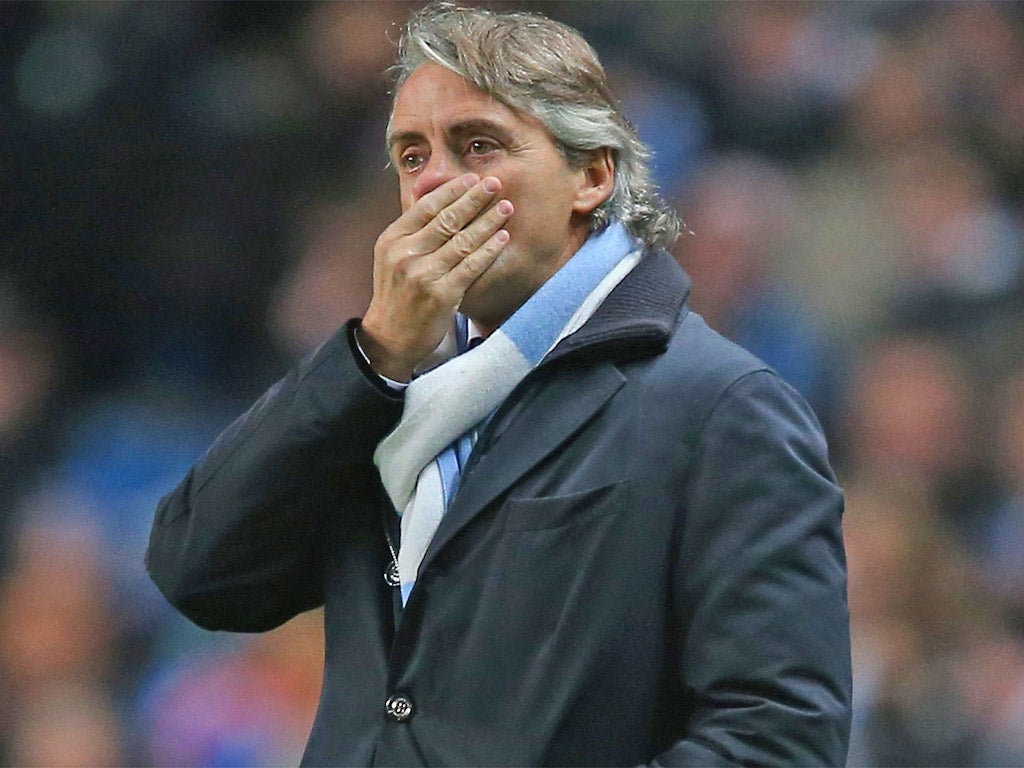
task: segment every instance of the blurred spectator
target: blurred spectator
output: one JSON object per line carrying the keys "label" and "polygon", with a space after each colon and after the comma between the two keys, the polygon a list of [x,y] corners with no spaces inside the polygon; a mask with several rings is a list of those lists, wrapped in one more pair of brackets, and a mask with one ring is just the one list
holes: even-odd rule
{"label": "blurred spectator", "polygon": [[975,161],[942,142],[918,146],[902,154],[888,169],[885,191],[887,202],[898,228],[902,292],[901,301],[907,304],[935,297],[946,305],[946,312],[957,312],[958,305],[994,297],[1017,288],[1024,277],[1024,235],[1016,218],[998,202],[988,173]]}
{"label": "blurred spectator", "polygon": [[881,153],[890,157],[936,136],[944,136],[949,126],[949,116],[940,94],[930,88],[919,58],[911,51],[906,50],[904,41],[889,40],[872,66],[852,91],[850,105],[844,117],[844,127],[851,149],[867,160],[874,153]]}
{"label": "blurred spectator", "polygon": [[60,370],[59,344],[53,328],[31,307],[11,282],[0,275],[0,575],[6,557],[9,528],[18,500],[33,486],[48,461],[52,460],[57,427],[60,422],[58,398]]}
{"label": "blurred spectator", "polygon": [[303,614],[272,632],[250,637],[241,649],[229,655],[192,659],[159,674],[153,688],[145,703],[143,717],[149,754],[155,765],[182,766],[278,766],[298,763],[309,734],[318,701],[324,660],[322,611]]}
{"label": "blurred spectator", "polygon": [[827,341],[819,332],[819,322],[812,312],[789,287],[775,279],[773,269],[792,246],[793,224],[798,213],[792,183],[783,168],[757,156],[735,154],[707,162],[684,193],[679,207],[692,236],[682,237],[676,248],[681,262],[695,282],[690,303],[712,327],[756,354],[772,366],[825,416],[829,407],[830,383],[827,378],[831,363]]}
{"label": "blurred spectator", "polygon": [[847,14],[843,4],[743,2],[726,4],[719,18],[720,44],[708,63],[714,66],[713,110],[720,112],[719,122],[725,140],[732,144],[787,158],[823,151],[849,92],[858,85],[873,63],[876,48],[872,33]]}
{"label": "blurred spectator", "polygon": [[[1008,634],[971,580],[964,553],[944,529],[932,500],[919,488],[896,479],[869,478],[847,487],[846,536],[854,658],[855,700],[854,725],[849,764],[885,766],[1016,765],[1024,761],[1021,723],[1012,719],[1020,704],[1024,671],[1024,656],[1018,642]],[[985,654],[997,652],[999,675],[987,673]]]}
{"label": "blurred spectator", "polygon": [[386,81],[384,72],[393,63],[397,31],[415,5],[411,2],[378,2],[374,0],[357,0],[343,3],[326,2],[313,6],[301,22],[302,43],[301,50],[309,68],[328,90],[347,100],[363,100],[369,95],[376,95]]}
{"label": "blurred spectator", "polygon": [[[117,650],[111,586],[100,539],[93,525],[65,508],[63,516],[29,518],[20,529],[10,569],[0,589],[0,679],[5,694],[0,701],[0,754],[7,752],[14,764],[49,764],[49,757],[61,764],[72,756],[66,752],[67,743],[53,744],[54,752],[42,752],[48,739],[39,737],[67,717],[69,724],[81,710],[81,695],[104,698],[115,677]],[[117,725],[95,736],[102,742],[119,738]],[[113,756],[121,749],[110,744],[110,753],[97,742],[98,755]],[[86,760],[93,746],[83,742],[81,756]]]}
{"label": "blurred spectator", "polygon": [[22,766],[46,766],[50,768],[115,768],[129,763],[122,748],[122,727],[118,713],[104,690],[99,686],[62,685],[42,691],[25,703],[17,718],[18,723],[10,752],[10,764]]}
{"label": "blurred spectator", "polygon": [[686,186],[697,169],[707,142],[709,127],[707,117],[694,95],[680,84],[658,76],[625,60],[604,63],[613,92],[623,94],[622,109],[652,153],[650,167],[655,182],[661,190],[668,191]]}
{"label": "blurred spectator", "polygon": [[310,206],[298,225],[293,262],[276,289],[271,308],[270,324],[275,340],[292,356],[304,354],[331,335],[348,319],[363,315],[372,294],[373,252],[377,237],[398,214],[397,181],[387,178],[371,186],[367,185],[360,199],[345,202],[325,199]]}
{"label": "blurred spectator", "polygon": [[980,530],[974,541],[977,567],[984,583],[1011,615],[1022,638],[1024,638],[1024,367],[1002,382],[995,392],[993,407],[991,453],[995,469],[998,474],[1000,491],[989,515],[979,525]]}
{"label": "blurred spectator", "polygon": [[845,396],[842,431],[847,450],[843,462],[847,474],[852,477],[901,478],[937,498],[955,499],[959,488],[978,465],[974,435],[974,383],[966,366],[949,344],[936,337],[897,333],[879,338],[867,347],[850,373]]}
{"label": "blurred spectator", "polygon": [[937,11],[931,25],[924,25],[922,50],[919,56],[934,93],[943,100],[953,119],[955,134],[963,137],[983,156],[1002,193],[1019,196],[1024,186],[1024,31],[1021,24],[1020,9],[1012,4],[993,2],[963,2],[936,5]]}
{"label": "blurred spectator", "polygon": [[860,485],[848,485],[845,521],[854,665],[854,724],[849,765],[904,766],[973,765],[973,737],[964,707],[954,688],[950,656],[956,646],[961,621],[970,619],[971,603],[959,577],[963,566],[952,543],[942,532],[935,507],[922,489],[871,476]]}
{"label": "blurred spectator", "polygon": [[889,474],[911,478],[925,488],[935,490],[940,479],[963,464],[968,452],[970,386],[967,372],[949,347],[936,338],[894,335],[881,338],[866,349],[858,366],[852,371],[849,386],[847,433],[851,452],[850,463],[855,470],[884,476]]}
{"label": "blurred spectator", "polygon": [[[970,638],[955,660],[955,674],[959,693],[964,703],[964,707],[976,729],[978,742],[976,766],[1011,766],[1024,764],[1024,649],[1019,636],[1008,635],[1000,627],[982,625],[969,626]],[[984,602],[985,594],[975,594],[974,599]]]}
{"label": "blurred spectator", "polygon": [[880,170],[874,158],[864,158],[845,152],[836,152],[800,169],[797,176],[799,204],[802,214],[795,223],[792,249],[787,258],[772,264],[776,277],[798,292],[800,299],[822,322],[822,330],[843,354],[849,354],[889,318],[895,293],[900,289],[896,241],[896,227],[879,192]]}

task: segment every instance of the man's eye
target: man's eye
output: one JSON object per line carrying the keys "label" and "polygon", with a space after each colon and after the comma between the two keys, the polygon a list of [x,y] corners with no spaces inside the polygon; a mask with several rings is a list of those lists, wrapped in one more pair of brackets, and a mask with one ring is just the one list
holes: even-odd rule
{"label": "man's eye", "polygon": [[484,155],[494,151],[497,147],[493,142],[482,139],[475,139],[470,141],[467,147],[468,154],[473,155]]}
{"label": "man's eye", "polygon": [[417,153],[405,153],[399,157],[399,165],[402,171],[412,171],[416,170],[424,163],[424,159],[422,155]]}

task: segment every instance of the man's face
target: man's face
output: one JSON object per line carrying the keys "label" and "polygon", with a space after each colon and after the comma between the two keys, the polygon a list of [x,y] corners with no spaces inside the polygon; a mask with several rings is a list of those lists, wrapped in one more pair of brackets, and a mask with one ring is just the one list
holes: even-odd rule
{"label": "man's face", "polygon": [[508,198],[516,208],[506,227],[511,237],[500,257],[469,287],[460,309],[488,332],[498,326],[571,257],[587,238],[589,226],[578,196],[588,176],[584,169],[571,169],[540,120],[513,111],[455,73],[433,63],[420,66],[406,81],[397,96],[388,134],[389,154],[399,174],[402,211],[443,183],[465,173],[498,177],[503,184],[493,203]]}

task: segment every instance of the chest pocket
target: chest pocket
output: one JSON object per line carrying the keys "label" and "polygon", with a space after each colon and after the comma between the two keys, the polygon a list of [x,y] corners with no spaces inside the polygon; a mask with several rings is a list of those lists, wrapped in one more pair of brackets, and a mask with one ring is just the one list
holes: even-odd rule
{"label": "chest pocket", "polygon": [[552,530],[594,522],[601,518],[617,514],[626,506],[627,482],[619,482],[584,491],[566,495],[530,498],[511,498],[507,503],[506,532],[520,532]]}

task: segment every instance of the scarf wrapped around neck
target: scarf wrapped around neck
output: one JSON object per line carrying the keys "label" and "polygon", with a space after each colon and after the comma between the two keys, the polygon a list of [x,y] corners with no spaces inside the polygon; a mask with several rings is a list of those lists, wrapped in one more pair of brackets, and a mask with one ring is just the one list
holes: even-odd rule
{"label": "scarf wrapped around neck", "polygon": [[401,537],[397,563],[403,603],[409,599],[421,561],[460,484],[462,471],[475,443],[477,430],[515,387],[563,339],[580,328],[612,290],[640,260],[643,249],[616,220],[601,232],[593,235],[540,289],[483,342],[469,350],[464,317],[456,317],[457,328],[446,341],[454,356],[413,380],[406,390],[403,414],[396,428],[380,442],[373,456],[387,494],[401,517]]}

